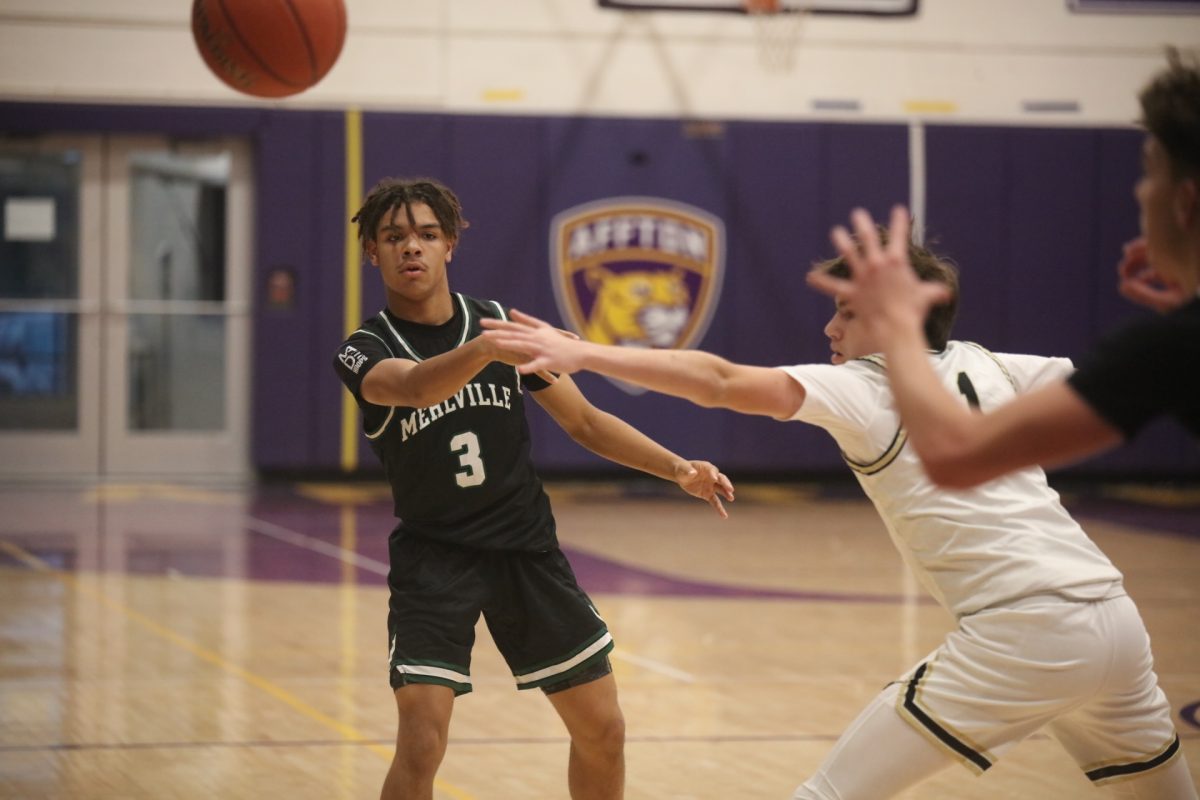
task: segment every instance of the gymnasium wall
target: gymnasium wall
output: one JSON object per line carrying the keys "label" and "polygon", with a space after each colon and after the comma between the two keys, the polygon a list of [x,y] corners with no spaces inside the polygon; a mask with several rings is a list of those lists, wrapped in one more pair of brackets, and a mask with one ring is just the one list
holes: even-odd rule
{"label": "gymnasium wall", "polygon": [[[1192,8],[1193,14],[1079,14],[1069,10],[1070,0],[921,0],[917,16],[894,19],[813,15],[796,25],[760,26],[745,16],[717,13],[620,12],[600,9],[594,0],[346,0],[350,34],[339,62],[320,85],[298,97],[269,105],[288,108],[341,108],[349,105],[378,110],[434,110],[458,113],[553,114],[784,119],[835,113],[813,107],[816,100],[848,101],[857,105],[852,118],[906,118],[915,113],[978,121],[1027,121],[1031,124],[1127,124],[1136,114],[1135,91],[1161,63],[1164,44],[1200,45],[1200,20],[1187,0],[1129,0],[1125,6]],[[0,98],[13,99],[143,103],[260,105],[213,80],[195,52],[189,29],[190,0],[4,0],[0,5]],[[782,66],[764,63],[764,49],[792,57]],[[1053,111],[1066,102],[1077,110]]]}
{"label": "gymnasium wall", "polygon": [[[745,362],[766,365],[827,360],[828,301],[805,288],[803,274],[813,259],[829,255],[827,229],[858,204],[877,214],[920,193],[926,235],[958,261],[963,272],[963,306],[956,335],[1003,350],[1078,357],[1102,332],[1139,313],[1115,296],[1113,268],[1121,243],[1137,233],[1132,189],[1141,137],[1131,125],[1136,88],[1162,63],[1162,44],[1200,42],[1199,17],[1072,16],[1059,1],[923,0],[921,16],[909,21],[806,19],[797,59],[786,72],[761,64],[751,23],[728,16],[600,12],[581,0],[456,0],[440,3],[349,1],[351,34],[339,65],[317,89],[285,102],[259,103],[236,96],[207,74],[194,53],[185,23],[188,3],[110,0],[99,10],[79,0],[8,0],[0,10],[0,130],[9,135],[70,131],[165,134],[182,138],[240,134],[254,142],[257,186],[252,461],[261,470],[330,470],[338,468],[341,389],[329,364],[342,332],[346,108],[363,108],[364,184],[392,174],[434,174],[456,187],[471,223],[452,265],[452,286],[560,321],[550,278],[548,232],[555,213],[587,201],[614,196],[651,196],[689,203],[722,218],[727,236],[726,274],[707,334],[696,346]],[[821,431],[699,408],[655,395],[634,396],[602,378],[585,375],[579,381],[590,398],[679,451],[740,472],[825,472],[841,468],[835,447]],[[1200,475],[1195,444],[1166,422],[1121,452],[1088,464],[1085,471]],[[569,441],[540,411],[531,412],[536,460],[547,471],[596,470],[606,465]],[[291,310],[270,309],[261,299],[265,276],[279,264],[297,270],[297,302]],[[373,271],[364,274],[364,314],[383,303]],[[854,99],[858,111],[820,112],[812,105],[819,98]],[[1072,101],[1076,111],[1032,112],[1028,100]],[[373,466],[373,457],[360,440],[359,464]]]}

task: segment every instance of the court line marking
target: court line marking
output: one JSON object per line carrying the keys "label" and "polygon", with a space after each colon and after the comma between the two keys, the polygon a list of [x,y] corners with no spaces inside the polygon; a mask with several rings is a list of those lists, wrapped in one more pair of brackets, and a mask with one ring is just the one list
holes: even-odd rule
{"label": "court line marking", "polygon": [[386,577],[389,571],[388,564],[320,539],[300,533],[276,524],[253,517],[247,517],[243,527],[247,530],[298,547],[314,551],[379,575]]}
{"label": "court line marking", "polygon": [[[234,676],[280,701],[299,713],[333,730],[352,743],[362,745],[388,762],[392,761],[393,751],[377,743],[377,739],[365,735],[355,728],[325,714],[269,680],[226,659],[218,653],[191,640],[162,625],[150,617],[108,596],[103,592],[82,585],[71,575],[56,569],[43,560],[14,544],[0,540],[0,548],[23,563],[60,581],[73,591],[91,597],[168,642]],[[435,777],[434,785],[436,789],[457,800],[476,800],[473,796]]]}
{"label": "court line marking", "polygon": [[685,671],[678,669],[658,660],[636,655],[628,652],[622,648],[614,648],[611,654],[613,658],[628,662],[644,669],[664,675],[685,683],[692,684],[696,683],[697,679],[694,675]]}
{"label": "court line marking", "polygon": [[[389,569],[387,564],[331,543],[255,517],[247,517],[244,527],[248,530],[291,545],[313,551],[386,577]],[[631,653],[619,647],[612,652],[612,657],[685,683],[694,684],[697,680],[694,675],[657,660]]]}

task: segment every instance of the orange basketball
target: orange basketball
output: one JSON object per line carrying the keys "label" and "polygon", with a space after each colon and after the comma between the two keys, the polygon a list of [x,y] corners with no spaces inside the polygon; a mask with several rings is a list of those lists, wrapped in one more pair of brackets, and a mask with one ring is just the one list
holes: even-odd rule
{"label": "orange basketball", "polygon": [[222,81],[238,91],[258,97],[275,98],[296,94],[313,86],[327,74],[337,60],[345,39],[347,24],[343,0],[192,0],[192,32],[199,51],[210,70]]}

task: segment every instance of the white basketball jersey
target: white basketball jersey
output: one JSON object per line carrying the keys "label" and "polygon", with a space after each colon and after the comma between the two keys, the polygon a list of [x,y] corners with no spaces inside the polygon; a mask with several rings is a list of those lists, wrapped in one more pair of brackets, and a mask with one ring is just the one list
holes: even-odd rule
{"label": "white basketball jersey", "polygon": [[[900,553],[930,593],[956,617],[1017,598],[1051,591],[1079,599],[1102,598],[1121,574],[1064,509],[1041,468],[1024,469],[964,491],[939,488],[928,479],[899,422],[882,357],[872,356],[840,365],[802,365],[782,368],[805,388],[806,400],[793,418],[822,427],[832,435],[869,498],[873,501]],[[1031,389],[1066,377],[1074,368],[1068,359],[992,353],[973,343],[951,341],[943,352],[929,355],[935,370],[947,388],[986,412]]]}

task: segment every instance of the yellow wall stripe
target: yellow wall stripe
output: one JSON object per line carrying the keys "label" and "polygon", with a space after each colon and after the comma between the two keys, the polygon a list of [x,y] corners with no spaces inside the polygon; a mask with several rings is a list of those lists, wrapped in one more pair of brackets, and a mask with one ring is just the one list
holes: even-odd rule
{"label": "yellow wall stripe", "polygon": [[903,102],[903,108],[906,113],[923,114],[946,114],[958,112],[958,104],[952,101],[928,99],[914,99]]}
{"label": "yellow wall stripe", "polygon": [[[347,336],[358,327],[362,320],[361,297],[361,254],[355,225],[349,219],[359,207],[363,198],[362,127],[361,110],[347,109],[345,116],[345,185],[346,189],[344,287],[344,335]],[[358,467],[358,410],[354,399],[348,391],[343,390],[340,451],[341,468],[345,472],[352,472]]]}

